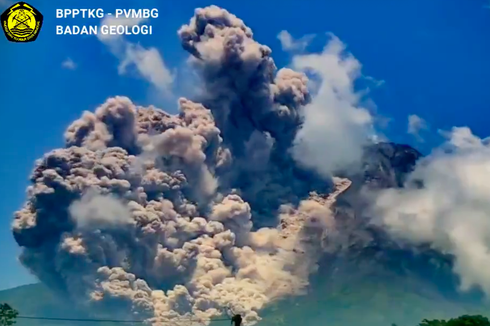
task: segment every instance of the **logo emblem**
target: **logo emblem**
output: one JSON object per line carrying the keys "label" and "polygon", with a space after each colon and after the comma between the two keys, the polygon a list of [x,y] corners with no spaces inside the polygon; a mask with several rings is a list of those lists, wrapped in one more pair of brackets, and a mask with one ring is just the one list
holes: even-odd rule
{"label": "logo emblem", "polygon": [[12,42],[20,42],[24,43],[28,42],[32,42],[36,40],[42,27],[43,19],[43,15],[34,7],[24,2],[18,2],[7,9],[0,17],[3,30],[7,39]]}

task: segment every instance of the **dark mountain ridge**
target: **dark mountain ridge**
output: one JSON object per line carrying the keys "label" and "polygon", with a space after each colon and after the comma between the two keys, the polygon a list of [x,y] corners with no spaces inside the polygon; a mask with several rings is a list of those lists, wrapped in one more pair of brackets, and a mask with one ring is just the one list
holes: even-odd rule
{"label": "dark mountain ridge", "polygon": [[[369,193],[388,188],[401,188],[416,165],[423,157],[420,152],[408,145],[389,143],[379,143],[374,145],[367,147],[363,157],[363,168],[362,173],[350,177],[354,184],[344,195],[340,197],[335,206],[337,223],[343,238],[343,247],[334,255],[326,257],[321,263],[321,271],[331,270],[328,266],[342,266],[348,270],[365,272],[370,275],[379,274],[383,275],[390,274],[394,277],[423,283],[425,288],[442,297],[461,304],[480,304],[485,296],[481,290],[476,288],[465,292],[459,291],[459,277],[452,272],[453,259],[451,255],[442,253],[432,248],[431,244],[414,245],[403,240],[393,238],[380,226],[374,223],[368,208],[372,197]],[[318,275],[319,280],[326,277]]]}

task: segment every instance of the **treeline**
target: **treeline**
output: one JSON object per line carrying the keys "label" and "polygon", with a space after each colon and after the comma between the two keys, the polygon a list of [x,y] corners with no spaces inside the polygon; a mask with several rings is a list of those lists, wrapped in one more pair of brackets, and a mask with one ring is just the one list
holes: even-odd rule
{"label": "treeline", "polygon": [[425,319],[418,325],[423,326],[490,326],[490,322],[488,318],[481,315],[464,315],[457,318],[450,319],[446,321],[447,320],[436,320],[438,319],[430,320]]}
{"label": "treeline", "polygon": [[[417,326],[490,326],[490,322],[488,318],[481,315],[463,315],[459,317],[447,320],[439,319],[427,320],[429,319],[425,319]],[[392,326],[397,326],[396,324],[392,324]]]}

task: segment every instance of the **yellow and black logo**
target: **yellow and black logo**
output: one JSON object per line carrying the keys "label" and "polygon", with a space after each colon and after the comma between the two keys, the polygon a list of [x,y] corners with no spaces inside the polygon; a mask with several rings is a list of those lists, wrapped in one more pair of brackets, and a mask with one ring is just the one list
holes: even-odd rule
{"label": "yellow and black logo", "polygon": [[43,19],[43,15],[34,7],[24,2],[18,2],[7,9],[0,17],[1,24],[7,39],[12,42],[32,42],[36,40],[42,27]]}

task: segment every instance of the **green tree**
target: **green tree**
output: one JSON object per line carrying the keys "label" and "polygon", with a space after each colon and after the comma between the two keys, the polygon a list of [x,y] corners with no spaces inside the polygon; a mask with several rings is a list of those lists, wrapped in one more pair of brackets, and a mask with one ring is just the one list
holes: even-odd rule
{"label": "green tree", "polygon": [[15,320],[18,315],[18,312],[7,304],[8,303],[2,303],[4,304],[0,304],[0,325],[3,326],[9,326],[13,325],[16,321]]}
{"label": "green tree", "polygon": [[418,325],[421,326],[447,326],[447,322],[444,320],[437,320],[439,319],[429,320],[425,319]]}
{"label": "green tree", "polygon": [[490,322],[488,318],[480,315],[465,315],[458,317],[459,318],[449,320],[446,325],[449,326],[490,326]]}
{"label": "green tree", "polygon": [[457,318],[454,318],[447,321],[445,320],[436,320],[438,319],[430,320],[424,319],[418,326],[490,326],[490,321],[486,317],[479,315],[464,315]]}

